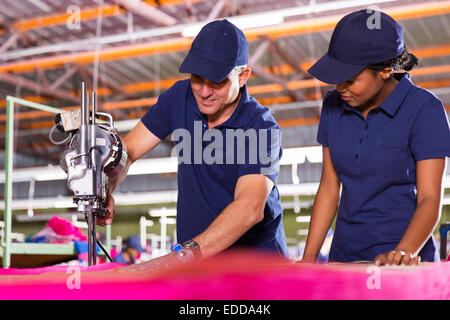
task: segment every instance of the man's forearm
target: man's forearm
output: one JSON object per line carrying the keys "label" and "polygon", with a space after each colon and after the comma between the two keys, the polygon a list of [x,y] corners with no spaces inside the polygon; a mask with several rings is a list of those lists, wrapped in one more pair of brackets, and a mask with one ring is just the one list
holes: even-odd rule
{"label": "man's forearm", "polygon": [[129,168],[133,162],[128,158],[126,163],[123,169],[118,175],[113,178],[109,180],[108,185],[107,194],[108,196],[112,194],[115,189],[121,184],[126,177],[128,172]]}
{"label": "man's forearm", "polygon": [[212,223],[206,230],[192,239],[199,243],[202,257],[209,257],[219,253],[231,246],[235,242],[253,226],[264,218],[263,210],[260,206],[251,204],[245,201],[232,201]]}

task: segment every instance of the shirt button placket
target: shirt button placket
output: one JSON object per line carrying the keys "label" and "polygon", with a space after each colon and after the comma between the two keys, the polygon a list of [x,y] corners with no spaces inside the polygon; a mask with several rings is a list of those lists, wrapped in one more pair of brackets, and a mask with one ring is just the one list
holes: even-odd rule
{"label": "shirt button placket", "polygon": [[364,129],[362,133],[362,137],[359,139],[356,148],[356,152],[354,156],[356,163],[357,167],[359,167],[361,157],[362,145],[364,140],[366,139],[368,130],[368,124],[367,120],[365,120]]}

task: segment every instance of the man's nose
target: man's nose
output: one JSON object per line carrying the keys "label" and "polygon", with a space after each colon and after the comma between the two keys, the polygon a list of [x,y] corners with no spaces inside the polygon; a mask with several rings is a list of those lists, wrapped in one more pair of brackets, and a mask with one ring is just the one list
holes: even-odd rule
{"label": "man's nose", "polygon": [[207,82],[203,82],[200,89],[200,95],[203,97],[209,97],[213,92],[211,87]]}

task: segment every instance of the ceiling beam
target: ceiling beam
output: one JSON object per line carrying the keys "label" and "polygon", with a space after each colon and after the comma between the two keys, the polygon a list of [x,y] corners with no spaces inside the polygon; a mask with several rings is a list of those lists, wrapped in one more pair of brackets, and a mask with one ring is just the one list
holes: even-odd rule
{"label": "ceiling beam", "polygon": [[[23,32],[30,30],[61,25],[65,25],[72,14],[62,13],[57,14],[22,20],[14,23],[11,27],[11,29]],[[100,8],[88,8],[80,11],[80,21],[82,22],[97,19],[100,14],[104,18],[106,18],[121,15],[126,13],[126,10],[117,5],[107,5]],[[142,2],[150,6],[157,7],[159,2],[159,6],[172,6],[184,4],[184,0],[147,0]],[[208,0],[190,0],[190,2],[203,2]],[[4,33],[0,29],[0,35]]]}
{"label": "ceiling beam", "polygon": [[177,19],[150,5],[140,0],[115,0],[116,3],[126,9],[130,12],[134,14],[138,15],[160,26],[171,26],[177,24]]}
{"label": "ceiling beam", "polygon": [[0,56],[6,51],[15,45],[16,45],[17,41],[20,36],[18,33],[14,33],[1,45],[0,50]]}
{"label": "ceiling beam", "polygon": [[[129,109],[141,107],[149,107],[157,102],[158,97],[150,97],[148,98],[144,98],[121,101],[99,103],[100,107],[105,111],[110,111],[122,109]],[[262,94],[282,92],[285,91],[284,87],[276,83],[275,84],[271,84],[251,86],[248,87],[249,94],[254,96]],[[289,81],[287,85],[291,90],[308,88],[312,88],[316,86],[318,81],[320,86],[329,86],[326,84],[314,79]],[[49,117],[55,115],[44,111],[26,111],[15,113],[14,118],[17,120],[26,120]],[[293,102],[291,97],[283,96],[273,97],[274,98],[266,97],[257,98],[257,100],[266,105],[276,104],[280,103]],[[429,89],[444,87],[448,87],[450,83],[449,79],[438,81],[431,81],[417,82],[416,85]],[[447,65],[447,70],[437,70],[432,67],[426,70],[429,74],[434,74],[438,71],[450,72],[450,65]],[[60,109],[66,111],[67,111],[79,108],[78,104],[74,106]],[[0,122],[6,122],[6,114],[0,114]]]}
{"label": "ceiling beam", "polygon": [[[104,76],[99,72],[98,77],[99,82],[106,86],[123,95],[128,98],[133,97],[133,93],[131,93],[125,90],[119,85],[113,81]],[[79,66],[80,69],[85,71],[89,77],[93,78],[94,74],[94,72],[87,67],[83,67]]]}
{"label": "ceiling beam", "polygon": [[[97,54],[101,62],[135,57],[145,55],[159,54],[176,51],[181,51],[189,49],[192,39],[183,37],[177,37],[169,39],[149,42],[147,43],[105,48],[98,52],[93,51],[73,54],[63,54],[49,57],[30,59],[25,61],[13,62],[0,65],[0,72],[25,72],[33,70],[38,65],[41,69],[52,68],[57,68],[65,63],[92,64]],[[273,26],[248,29],[244,31],[249,41],[259,40],[261,36],[266,36],[274,39],[314,32],[325,31],[333,29],[337,22],[342,18],[341,15],[330,16],[287,22]],[[393,8],[385,8],[384,11],[388,13],[395,19],[399,20],[421,18],[432,16],[436,16],[450,13],[450,1],[438,1],[427,3],[414,5],[410,4]]]}
{"label": "ceiling beam", "polygon": [[299,101],[302,100],[303,96],[298,92],[297,92],[289,87],[287,81],[278,77],[271,73],[267,72],[261,67],[257,65],[252,65],[254,66],[251,66],[252,73],[254,73],[258,76],[270,82],[273,82],[279,84],[295,101]]}
{"label": "ceiling beam", "polygon": [[225,6],[227,1],[225,0],[219,0],[221,1],[217,1],[217,2],[208,15],[206,19],[206,21],[211,21],[217,19]]}
{"label": "ceiling beam", "polygon": [[79,103],[79,99],[74,95],[72,93],[59,90],[54,90],[47,86],[38,84],[34,82],[24,78],[6,73],[0,72],[0,81],[8,83],[18,87],[26,88],[26,89],[39,92],[42,94],[73,103]]}
{"label": "ceiling beam", "polygon": [[192,40],[189,38],[180,37],[175,39],[169,39],[156,41],[148,43],[142,43],[117,47],[111,47],[103,49],[98,52],[93,51],[87,52],[66,54],[40,58],[31,59],[3,64],[0,65],[0,72],[9,72],[20,73],[32,71],[37,65],[42,69],[49,69],[58,68],[68,63],[79,64],[83,65],[93,63],[97,54],[100,62],[129,58],[146,55],[161,54],[181,50],[189,50]]}
{"label": "ceiling beam", "polygon": [[[127,84],[120,87],[122,91],[132,94],[140,92],[152,91],[158,88],[163,90],[168,88],[178,81],[186,78],[186,76],[177,78],[165,79],[158,81],[150,81]],[[417,49],[413,52],[420,58],[429,58],[447,55],[450,55],[450,45],[447,46]],[[415,68],[410,73],[414,76],[430,75],[436,73],[444,73],[449,72],[449,65]],[[249,92],[252,94],[257,94],[271,92],[271,90],[275,90],[279,92],[279,87],[274,84],[266,84],[268,85],[249,86]],[[294,82],[299,86],[308,88],[313,87],[319,82],[309,79],[307,80],[299,80],[304,82]],[[69,77],[69,74],[78,71],[78,66],[74,66],[70,69],[49,87],[56,90],[55,85],[60,82],[62,77]],[[28,96],[23,98],[42,103],[49,103],[49,100],[39,96]],[[107,88],[97,88],[97,96],[108,96],[113,93]],[[295,71],[288,65],[284,65],[280,68],[286,73],[291,73]],[[6,107],[6,100],[0,100],[0,107]],[[300,66],[313,64],[311,62],[301,62]],[[70,94],[77,96],[79,92],[73,92]],[[265,67],[265,70],[270,72],[270,68]],[[300,85],[303,83],[305,86]]]}
{"label": "ceiling beam", "polygon": [[61,86],[64,82],[75,74],[79,69],[79,67],[75,65],[68,68],[67,69],[64,73],[63,75],[62,75],[50,85],[50,88],[54,90],[55,90]]}

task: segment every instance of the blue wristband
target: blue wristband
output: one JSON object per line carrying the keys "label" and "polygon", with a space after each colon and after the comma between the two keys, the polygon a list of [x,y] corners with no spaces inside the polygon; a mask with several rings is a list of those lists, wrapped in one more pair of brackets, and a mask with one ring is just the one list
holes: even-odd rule
{"label": "blue wristband", "polygon": [[171,247],[171,251],[176,251],[174,252],[179,253],[183,250],[184,250],[183,246],[177,243],[178,244],[176,244]]}

